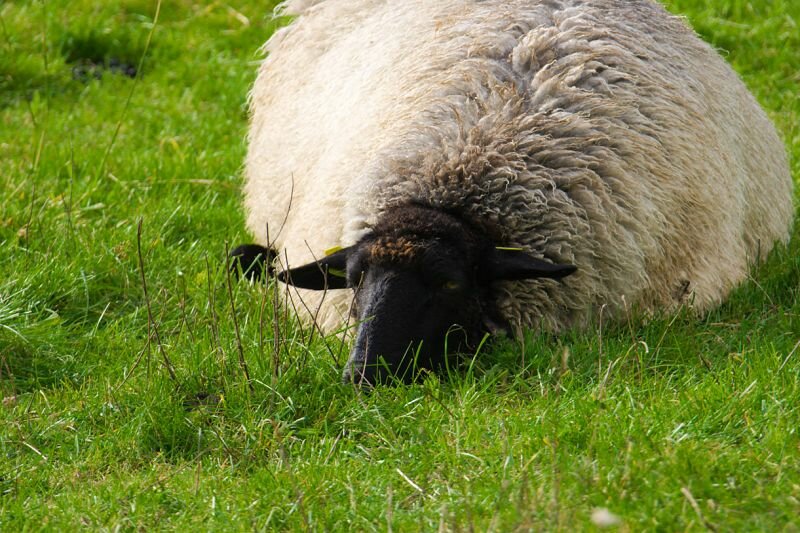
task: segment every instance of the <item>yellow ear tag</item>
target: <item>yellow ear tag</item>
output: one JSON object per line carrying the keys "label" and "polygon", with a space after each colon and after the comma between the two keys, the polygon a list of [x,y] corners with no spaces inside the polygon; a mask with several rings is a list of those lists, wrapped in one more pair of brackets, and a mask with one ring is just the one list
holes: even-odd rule
{"label": "yellow ear tag", "polygon": [[523,251],[523,248],[515,247],[504,247],[499,246],[495,247],[497,250],[506,251]]}
{"label": "yellow ear tag", "polygon": [[333,247],[328,249],[324,251],[325,256],[329,256],[343,249],[341,246],[335,246]]}

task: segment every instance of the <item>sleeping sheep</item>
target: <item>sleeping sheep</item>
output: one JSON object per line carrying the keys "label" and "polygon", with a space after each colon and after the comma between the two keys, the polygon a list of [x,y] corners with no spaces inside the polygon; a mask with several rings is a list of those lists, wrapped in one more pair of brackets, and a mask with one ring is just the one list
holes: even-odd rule
{"label": "sleeping sheep", "polygon": [[248,227],[259,244],[233,252],[244,266],[258,267],[258,258],[279,256],[295,267],[279,273],[279,279],[293,285],[310,310],[322,305],[316,320],[329,332],[346,323],[351,306],[358,327],[344,379],[374,384],[394,375],[409,381],[422,368],[437,370],[449,362],[444,354],[472,350],[486,333],[534,328],[556,331],[589,325],[600,314],[618,318],[632,310],[648,314],[688,305],[701,312],[719,303],[747,274],[749,263],[768,254],[774,242],[788,239],[792,214],[792,183],[783,146],[768,118],[731,68],[681,21],[650,0],[310,0],[285,3],[284,11],[299,17],[272,37],[252,93],[245,193]]}

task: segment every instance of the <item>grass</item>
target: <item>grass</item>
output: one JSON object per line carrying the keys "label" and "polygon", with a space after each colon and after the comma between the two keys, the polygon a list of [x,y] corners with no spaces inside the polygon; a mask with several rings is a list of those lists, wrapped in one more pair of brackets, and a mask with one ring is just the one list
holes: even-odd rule
{"label": "grass", "polygon": [[[503,339],[478,358],[472,371],[411,386],[379,389],[367,396],[338,383],[345,350],[335,338],[312,338],[286,311],[273,311],[275,287],[226,286],[224,243],[246,241],[239,191],[246,129],[246,98],[258,60],[257,49],[277,24],[269,19],[270,2],[204,3],[186,0],[164,3],[155,24],[155,2],[141,0],[101,3],[84,0],[16,1],[0,5],[0,245],[0,530],[131,529],[286,529],[428,530],[597,529],[591,515],[605,507],[619,520],[618,529],[701,530],[797,530],[800,501],[800,235],[774,253],[724,305],[700,319],[684,314],[555,338],[531,333],[522,344]],[[667,4],[724,53],[771,115],[785,139],[795,176],[800,176],[800,4],[788,0],[771,2],[672,0]],[[137,67],[139,78],[132,79],[109,68],[112,60]],[[239,340],[253,382],[248,388],[239,359]],[[140,253],[149,292],[142,291]]]}

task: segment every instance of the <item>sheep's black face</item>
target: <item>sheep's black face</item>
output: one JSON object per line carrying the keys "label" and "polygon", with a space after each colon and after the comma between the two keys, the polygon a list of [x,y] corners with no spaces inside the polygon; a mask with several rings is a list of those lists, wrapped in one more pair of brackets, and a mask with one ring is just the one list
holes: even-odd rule
{"label": "sheep's black face", "polygon": [[301,288],[321,290],[350,287],[355,290],[354,311],[358,325],[356,340],[344,373],[344,380],[356,383],[378,384],[393,379],[409,382],[415,379],[422,369],[441,371],[455,361],[447,356],[473,350],[485,334],[495,329],[492,289],[494,281],[539,277],[560,278],[575,272],[575,266],[546,263],[521,251],[497,249],[490,240],[452,216],[434,209],[411,206],[389,211],[369,234],[353,246],[338,251],[316,262],[280,273],[278,278]]}
{"label": "sheep's black face", "polygon": [[459,262],[457,250],[448,243],[429,243],[421,245],[414,262],[383,262],[374,248],[381,245],[373,242],[355,251],[347,266],[348,285],[356,288],[354,311],[359,324],[355,342],[344,376],[347,381],[378,383],[390,376],[409,383],[421,369],[443,370],[449,362],[445,355],[461,353],[476,346],[484,329],[481,323],[483,298],[472,265]]}

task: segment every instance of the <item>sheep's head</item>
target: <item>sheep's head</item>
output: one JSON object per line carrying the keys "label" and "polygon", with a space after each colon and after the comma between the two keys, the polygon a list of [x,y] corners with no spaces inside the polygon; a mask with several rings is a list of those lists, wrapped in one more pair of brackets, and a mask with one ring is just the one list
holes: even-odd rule
{"label": "sheep's head", "polygon": [[412,381],[422,368],[439,372],[448,365],[447,354],[461,353],[474,349],[486,333],[500,328],[493,309],[492,286],[496,281],[538,278],[562,278],[577,270],[573,265],[556,265],[539,260],[522,251],[497,248],[488,238],[456,218],[439,210],[414,206],[393,209],[386,213],[372,231],[354,245],[337,251],[314,262],[282,272],[278,278],[297,287],[315,290],[352,288],[355,292],[353,311],[358,329],[355,342],[344,372],[345,381],[374,384],[394,378],[407,382]]}

